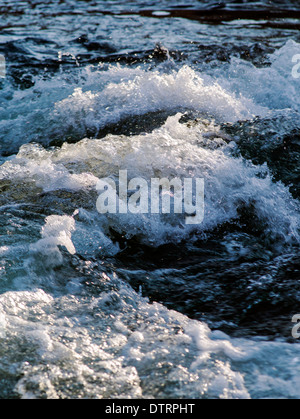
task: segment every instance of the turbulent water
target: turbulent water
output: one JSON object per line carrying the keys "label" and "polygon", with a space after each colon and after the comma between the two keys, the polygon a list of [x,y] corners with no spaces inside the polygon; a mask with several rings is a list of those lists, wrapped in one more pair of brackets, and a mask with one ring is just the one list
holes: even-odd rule
{"label": "turbulent water", "polygon": [[[208,1],[191,0],[187,7],[177,0],[156,2],[100,1],[14,1],[0,0],[0,54],[6,58],[6,77],[0,80],[0,398],[299,398],[300,357],[298,341],[292,337],[292,317],[300,311],[300,223],[299,189],[300,127],[300,79],[292,77],[293,57],[300,53],[299,20],[288,14],[297,9],[297,1],[219,4]],[[99,214],[96,207],[98,179],[109,177],[117,180],[120,170],[128,170],[129,178],[205,178],[205,215],[202,225],[186,225],[181,214]],[[224,22],[192,15],[198,8],[218,16],[221,12],[232,13]],[[251,13],[255,11],[285,10],[285,18],[262,18]],[[235,12],[249,11],[249,19],[237,20]]]}

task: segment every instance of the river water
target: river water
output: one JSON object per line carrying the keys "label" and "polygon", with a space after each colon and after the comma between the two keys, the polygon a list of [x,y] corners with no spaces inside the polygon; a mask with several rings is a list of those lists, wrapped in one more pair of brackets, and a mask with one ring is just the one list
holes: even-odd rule
{"label": "river water", "polygon": [[[6,74],[0,80],[0,398],[299,398],[300,357],[298,341],[292,337],[292,317],[300,312],[299,253],[300,229],[299,225],[300,89],[293,57],[300,53],[299,17],[296,1],[233,3],[227,4],[190,0],[187,5],[179,1],[111,1],[14,1],[0,0],[0,54],[6,58]],[[203,178],[205,183],[205,216],[201,225],[186,225],[181,214],[99,214],[96,207],[98,179],[109,177],[117,181],[120,170],[127,170],[129,178]]]}

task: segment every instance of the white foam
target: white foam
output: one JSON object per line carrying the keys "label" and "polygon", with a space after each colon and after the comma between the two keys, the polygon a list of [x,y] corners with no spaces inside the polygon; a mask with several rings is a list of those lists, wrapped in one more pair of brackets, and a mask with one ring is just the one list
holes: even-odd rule
{"label": "white foam", "polygon": [[118,82],[111,81],[100,91],[85,91],[81,88],[76,88],[72,96],[56,104],[55,109],[58,117],[64,117],[70,126],[76,126],[78,121],[88,127],[100,128],[110,123],[116,122],[128,115],[140,115],[155,111],[188,109],[213,115],[224,121],[235,121],[239,119],[250,119],[259,113],[263,112],[262,108],[257,106],[250,100],[230,94],[219,85],[217,81],[206,76],[198,73],[186,65],[178,70],[171,71],[168,75],[157,70],[149,71],[138,69],[130,69],[117,66],[108,68],[113,80],[118,78]]}
{"label": "white foam", "polygon": [[185,65],[178,69],[170,61],[169,66],[163,65],[154,69],[124,67],[117,65],[95,67],[91,66],[78,70],[75,90],[72,78],[69,74],[60,74],[47,81],[36,78],[34,88],[24,91],[5,91],[3,95],[3,104],[0,108],[0,127],[1,137],[6,139],[1,148],[14,151],[22,144],[34,141],[46,144],[51,140],[60,140],[64,137],[84,138],[89,131],[94,134],[102,128],[118,122],[122,119],[134,115],[141,115],[157,111],[175,112],[187,109],[212,115],[222,121],[231,122],[239,120],[251,119],[255,116],[266,116],[270,110],[282,110],[288,108],[300,111],[300,102],[298,91],[298,80],[292,77],[292,57],[299,52],[299,44],[291,40],[287,44],[270,56],[271,67],[259,68],[248,62],[233,57],[230,64],[209,70],[205,73],[197,71]]}
{"label": "white foam", "polygon": [[[128,288],[121,287],[112,291],[93,296],[70,295],[51,297],[41,290],[26,292],[10,292],[0,296],[0,309],[6,325],[6,334],[1,336],[0,347],[3,352],[0,363],[3,373],[8,374],[13,372],[18,378],[14,389],[20,397],[27,398],[104,398],[165,398],[171,394],[176,398],[185,398],[187,394],[192,398],[266,398],[270,397],[299,398],[299,346],[280,342],[266,342],[247,339],[231,339],[224,334],[213,332],[203,323],[191,320],[158,304],[150,304]],[[18,350],[18,363],[14,358]],[[14,351],[6,351],[9,346]],[[144,380],[145,376],[152,379]]]}
{"label": "white foam", "polygon": [[[260,68],[255,67],[252,63],[236,58],[232,58],[230,66],[224,70],[221,67],[214,70],[214,76],[222,87],[233,94],[241,95],[252,100],[258,105],[265,107],[270,110],[277,110],[292,109],[300,112],[299,80],[294,78],[292,74],[294,64],[292,60],[294,55],[299,54],[300,48],[300,44],[290,39],[284,46],[269,56],[271,66]],[[264,112],[258,114],[264,117]]]}
{"label": "white foam", "polygon": [[36,78],[34,88],[24,91],[4,91],[3,96],[3,104],[0,108],[0,125],[1,137],[6,139],[2,146],[3,150],[10,149],[16,152],[16,147],[29,142],[37,141],[47,145],[51,139],[60,140],[64,137],[84,138],[87,132],[95,133],[101,129],[124,118],[134,115],[141,115],[156,111],[176,112],[185,109],[211,114],[222,121],[233,122],[239,120],[251,119],[255,116],[266,116],[270,110],[282,110],[288,108],[299,111],[300,103],[298,92],[298,80],[292,77],[292,57],[299,52],[299,44],[291,40],[286,45],[270,56],[271,67],[259,68],[248,62],[233,57],[230,64],[201,73],[185,65],[178,69],[172,63],[153,69],[124,67],[117,65],[95,67],[91,66],[78,70],[76,85],[80,85],[74,89],[75,80],[68,74],[60,74],[47,81]]}
{"label": "white foam", "polygon": [[[299,398],[299,345],[279,342],[266,342],[250,339],[233,339],[219,332],[212,333],[206,324],[191,320],[158,304],[152,304],[113,278],[94,272],[92,261],[83,265],[96,283],[95,293],[80,293],[81,278],[67,278],[73,270],[51,271],[63,262],[61,246],[73,256],[77,253],[93,258],[99,254],[114,255],[120,250],[108,237],[111,227],[128,237],[137,236],[141,242],[155,245],[179,241],[192,233],[179,216],[100,216],[96,211],[96,184],[99,178],[107,176],[117,177],[119,170],[128,169],[130,177],[204,177],[206,184],[205,221],[194,232],[197,236],[237,217],[240,206],[253,207],[258,220],[265,225],[265,232],[278,243],[299,243],[299,202],[292,199],[287,187],[273,182],[266,167],[256,167],[240,158],[233,157],[234,142],[228,145],[210,132],[219,130],[216,121],[234,122],[240,119],[251,119],[254,115],[266,116],[269,110],[300,109],[298,82],[291,77],[292,55],[299,52],[299,44],[290,41],[270,57],[272,67],[259,69],[241,60],[233,59],[230,65],[214,71],[213,77],[185,66],[177,70],[170,65],[152,70],[111,66],[80,70],[76,90],[71,76],[61,74],[50,81],[36,80],[35,87],[24,91],[4,90],[0,110],[0,128],[3,148],[12,146],[13,152],[21,144],[37,141],[48,144],[51,139],[61,139],[71,134],[78,139],[124,118],[156,111],[182,112],[168,119],[161,128],[145,135],[126,136],[107,136],[104,140],[84,139],[76,144],[65,144],[61,149],[48,151],[34,144],[24,145],[16,156],[1,160],[0,179],[10,184],[5,191],[8,200],[16,198],[15,190],[22,184],[21,200],[26,200],[26,193],[39,199],[41,191],[47,193],[65,190],[84,193],[84,202],[75,193],[67,194],[59,211],[64,211],[70,215],[47,217],[41,229],[41,239],[29,247],[32,231],[23,233],[27,243],[18,247],[4,243],[0,248],[0,257],[20,257],[22,272],[10,271],[18,288],[30,287],[30,291],[7,292],[0,295],[0,374],[9,379],[0,381],[6,393],[8,384],[15,379],[14,390],[22,398],[168,398],[185,398],[187,394],[192,398]],[[208,115],[209,120],[190,127],[179,122],[185,109]],[[32,288],[36,285],[49,289],[57,277],[68,285],[53,296],[42,290]],[[79,209],[73,214],[69,213],[69,201]],[[34,258],[32,269],[27,257]],[[106,288],[102,293],[102,278]],[[107,289],[112,281],[112,290]]]}
{"label": "white foam", "polygon": [[36,79],[35,87],[24,92],[7,92],[8,99],[0,109],[0,127],[1,137],[6,139],[2,146],[3,150],[15,151],[20,145],[35,141],[46,144],[55,139],[61,140],[64,136],[68,137],[83,138],[87,132],[95,132],[106,126],[130,115],[140,115],[156,111],[177,111],[183,109],[189,109],[214,115],[224,121],[235,121],[239,119],[250,119],[255,115],[264,113],[264,109],[239,94],[230,93],[220,85],[216,79],[200,73],[185,65],[178,70],[174,69],[167,73],[165,67],[155,70],[147,70],[140,68],[130,68],[117,66],[99,67],[97,72],[92,66],[79,71],[79,83],[80,87],[74,88],[69,75],[60,75],[48,81]]}
{"label": "white foam", "polygon": [[[17,181],[23,180],[25,171],[29,189],[37,185],[46,191],[65,189],[87,191],[87,205],[94,209],[99,228],[106,234],[109,227],[129,237],[136,235],[143,241],[157,245],[187,237],[193,231],[209,231],[220,225],[238,218],[238,212],[241,207],[254,207],[255,214],[264,226],[266,234],[278,242],[299,243],[299,203],[293,199],[287,188],[280,183],[274,183],[266,167],[255,166],[241,158],[232,157],[233,143],[228,146],[219,139],[209,140],[205,137],[214,124],[204,123],[191,127],[179,122],[182,114],[169,118],[164,126],[150,134],[128,137],[109,136],[103,140],[84,140],[76,144],[65,144],[60,150],[36,153],[36,145],[27,145],[25,154],[23,148],[15,158],[5,163],[0,169],[0,177]],[[95,186],[99,178],[110,176],[117,178],[120,170],[128,170],[129,178],[140,177],[149,181],[154,177],[192,177],[205,178],[205,213],[204,222],[197,228],[185,225],[184,217],[179,215],[156,215],[110,214],[102,216],[96,214],[96,203]],[[73,251],[71,245],[66,242],[68,249]]]}
{"label": "white foam", "polygon": [[153,17],[154,16],[163,17],[170,16],[171,13],[166,11],[156,11],[152,12]]}
{"label": "white foam", "polygon": [[75,221],[72,217],[66,216],[59,216],[53,215],[46,218],[46,222],[41,232],[42,239],[30,247],[32,251],[46,255],[49,259],[52,258],[54,253],[56,259],[58,254],[59,263],[62,261],[57,246],[62,246],[66,248],[70,254],[74,255],[77,252],[71,239],[72,232],[75,230]]}
{"label": "white foam", "polygon": [[73,174],[62,165],[56,164],[51,160],[52,154],[48,152],[38,145],[23,145],[16,157],[11,159],[3,164],[0,169],[0,179],[24,179],[30,183],[34,182],[37,187],[42,187],[46,191],[65,189],[75,191],[88,187],[94,187],[97,183],[98,179],[88,173],[82,174],[84,175]]}

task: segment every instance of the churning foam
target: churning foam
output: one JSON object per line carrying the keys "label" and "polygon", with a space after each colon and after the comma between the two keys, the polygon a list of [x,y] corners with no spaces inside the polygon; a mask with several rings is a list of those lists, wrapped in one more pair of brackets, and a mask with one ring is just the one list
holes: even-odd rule
{"label": "churning foam", "polygon": [[[0,179],[10,179],[13,183],[25,178],[28,183],[28,188],[41,188],[46,192],[62,190],[83,191],[87,193],[86,203],[89,210],[95,213],[97,198],[94,193],[98,179],[110,176],[116,179],[120,170],[128,170],[128,178],[138,177],[148,179],[159,177],[173,178],[178,177],[182,179],[188,177],[204,178],[205,184],[205,218],[198,231],[209,231],[222,224],[237,219],[241,208],[253,207],[256,216],[264,226],[266,234],[276,241],[290,243],[299,242],[299,204],[291,196],[287,187],[280,183],[274,183],[266,166],[255,166],[241,158],[233,157],[232,152],[236,145],[233,141],[229,145],[219,137],[208,141],[207,137],[212,126],[208,122],[192,126],[180,122],[182,113],[168,119],[165,125],[149,134],[128,137],[118,136],[109,136],[102,140],[84,140],[76,144],[66,144],[60,149],[53,151],[47,151],[36,145],[26,145],[15,158],[8,161],[0,168]],[[180,215],[110,214],[103,216],[98,214],[98,222],[106,232],[108,227],[130,237],[139,236],[143,241],[157,245],[174,240],[179,241],[188,236],[195,228],[191,226],[185,226],[184,217]]]}
{"label": "churning foam", "polygon": [[64,138],[82,139],[88,134],[97,137],[97,132],[108,125],[116,123],[125,118],[157,111],[166,111],[172,113],[184,110],[190,110],[211,115],[224,122],[251,119],[255,116],[265,116],[269,110],[290,108],[296,110],[300,110],[300,99],[298,93],[298,81],[292,77],[292,58],[299,49],[299,44],[289,40],[286,45],[270,56],[271,66],[266,68],[257,68],[252,64],[236,58],[232,58],[231,65],[215,68],[212,75],[199,72],[185,65],[178,69],[174,65],[172,69],[162,66],[155,69],[131,68],[119,66],[90,66],[78,70],[74,76],[67,74],[60,74],[49,80],[35,79],[35,86],[25,91],[15,91],[7,84],[2,93],[3,101],[0,105],[0,130],[2,141],[1,147],[3,152],[16,152],[20,145],[34,141],[47,145],[51,141]]}
{"label": "churning foam", "polygon": [[[211,398],[231,399],[280,397],[285,398],[299,397],[299,345],[241,339],[232,339],[220,332],[211,332],[204,323],[193,321],[181,314],[171,311],[156,303],[150,304],[130,289],[115,283],[114,290],[91,296],[77,294],[52,297],[39,289],[33,291],[9,292],[0,296],[0,349],[4,351],[0,363],[3,375],[11,377],[5,384],[15,394],[24,398],[143,398],[166,398],[171,394],[176,398]],[[148,381],[143,378],[149,376],[149,370],[152,375]],[[14,357],[18,350],[18,362]],[[167,380],[168,386],[163,385]]]}
{"label": "churning foam", "polygon": [[[119,251],[109,238],[110,227],[129,236],[139,236],[140,240],[155,245],[188,237],[191,231],[179,217],[159,216],[152,218],[142,216],[100,217],[96,210],[96,185],[99,178],[117,175],[120,169],[129,170],[131,177],[204,177],[206,185],[205,219],[201,228],[205,231],[237,218],[240,207],[252,207],[258,220],[264,224],[266,233],[287,243],[299,242],[299,203],[292,199],[287,187],[273,182],[267,168],[254,165],[234,156],[235,142],[225,143],[213,117],[220,121],[233,121],[264,113],[266,108],[290,106],[297,110],[297,96],[285,96],[284,89],[294,85],[286,72],[278,79],[268,76],[268,69],[257,69],[250,65],[239,62],[246,71],[235,77],[220,75],[218,82],[187,67],[169,73],[112,67],[95,72],[89,69],[83,70],[88,81],[76,90],[59,78],[46,82],[38,81],[34,89],[41,90],[38,96],[31,88],[29,92],[15,92],[12,99],[5,97],[0,112],[0,129],[5,131],[5,142],[17,146],[35,139],[46,143],[57,132],[63,134],[72,126],[84,138],[87,128],[98,130],[102,126],[130,115],[163,109],[179,111],[184,108],[211,115],[193,126],[181,122],[182,113],[170,117],[162,127],[148,134],[132,136],[108,136],[101,140],[86,138],[76,144],[66,144],[59,150],[46,150],[37,144],[28,144],[0,167],[0,182],[4,182],[8,200],[22,204],[28,195],[41,200],[43,194],[55,197],[55,192],[65,192],[58,212],[66,214],[48,216],[41,228],[41,237],[35,244],[24,246],[22,260],[28,257],[28,250],[42,261],[42,268],[53,268],[64,261],[58,247],[64,247],[73,256],[75,252],[92,257],[105,250],[110,255]],[[299,397],[299,346],[280,342],[266,342],[247,339],[232,339],[219,332],[213,332],[203,323],[191,320],[158,304],[152,304],[118,281],[104,273],[92,272],[97,283],[97,293],[67,291],[76,285],[73,276],[62,292],[51,295],[40,289],[34,289],[33,273],[24,262],[22,273],[30,286],[26,291],[13,291],[0,295],[0,332],[1,372],[6,378],[4,392],[10,389],[23,398],[122,397],[175,398],[200,398]],[[53,272],[41,270],[39,286],[53,276],[57,282],[65,283],[65,270]],[[289,44],[273,56],[273,74],[279,74],[280,54],[288,56],[294,45]],[[0,247],[0,257],[9,255],[10,244]],[[254,91],[246,91],[244,75],[248,76]],[[23,231],[29,242],[33,235],[32,227]],[[68,274],[76,276],[79,291],[81,286],[77,270]],[[92,270],[92,263],[86,260],[86,270]],[[276,101],[272,91],[280,89]],[[149,372],[153,373],[150,380],[144,380]],[[24,279],[16,275],[16,282]]]}

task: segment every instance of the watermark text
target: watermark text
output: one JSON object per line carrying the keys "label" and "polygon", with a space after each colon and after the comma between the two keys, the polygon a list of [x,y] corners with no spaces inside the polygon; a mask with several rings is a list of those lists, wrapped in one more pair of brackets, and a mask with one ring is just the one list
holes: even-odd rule
{"label": "watermark text", "polygon": [[2,55],[0,55],[0,79],[5,78],[6,76],[6,61],[4,56]]}
{"label": "watermark text", "polygon": [[300,54],[295,54],[292,59],[292,63],[295,64],[292,69],[292,77],[295,79],[299,79],[300,77]]}
{"label": "watermark text", "polygon": [[198,178],[187,178],[183,179],[177,178],[170,179],[166,178],[152,178],[150,182],[142,178],[136,178],[132,179],[128,182],[128,170],[121,170],[119,173],[119,181],[116,183],[112,178],[106,178],[100,179],[97,185],[97,189],[99,196],[97,203],[97,209],[100,214],[167,214],[185,214],[185,224],[192,225],[202,224],[204,217],[204,179]]}
{"label": "watermark text", "polygon": [[130,405],[122,403],[111,403],[105,407],[105,414],[108,415],[125,414],[134,417],[145,415],[174,415],[178,414],[185,415],[190,415],[194,413],[195,403],[147,403],[147,401],[143,401],[138,404],[132,404]]}
{"label": "watermark text", "polygon": [[292,323],[295,323],[295,325],[292,330],[292,337],[295,339],[299,339],[300,337],[300,314],[295,314],[292,319]]}

